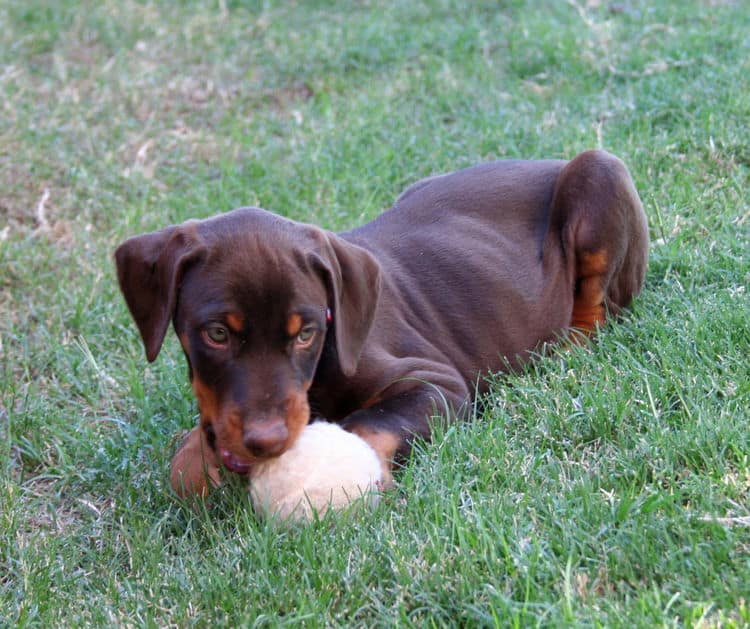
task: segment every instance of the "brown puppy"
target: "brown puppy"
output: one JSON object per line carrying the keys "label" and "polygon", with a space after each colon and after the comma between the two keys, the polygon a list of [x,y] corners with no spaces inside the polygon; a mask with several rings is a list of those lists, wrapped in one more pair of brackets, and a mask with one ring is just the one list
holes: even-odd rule
{"label": "brown puppy", "polygon": [[405,454],[414,435],[429,437],[429,418],[436,413],[462,414],[474,393],[486,390],[482,374],[520,365],[541,342],[553,341],[572,327],[589,334],[630,302],[642,285],[647,262],[648,237],[646,218],[627,169],[618,159],[603,151],[589,151],[570,161],[499,161],[420,181],[404,192],[392,208],[362,227],[338,235],[250,207],[129,239],[115,252],[120,286],[142,336],[149,362],[156,358],[171,319],[184,349],[202,420],[173,459],[172,484],[179,494],[205,493],[207,480],[217,483],[219,463],[232,472],[246,473],[258,459],[275,456],[289,448],[313,414],[339,423],[371,444],[388,470],[395,456]]}

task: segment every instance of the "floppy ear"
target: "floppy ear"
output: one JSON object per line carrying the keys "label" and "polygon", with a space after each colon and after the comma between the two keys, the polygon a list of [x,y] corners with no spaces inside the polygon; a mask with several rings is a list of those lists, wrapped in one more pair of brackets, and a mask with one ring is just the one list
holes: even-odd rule
{"label": "floppy ear", "polygon": [[153,362],[159,353],[170,321],[174,313],[180,281],[188,264],[198,259],[206,249],[201,245],[194,222],[182,225],[169,227],[162,230],[130,238],[117,248],[115,257],[120,287],[143,340],[148,361]]}
{"label": "floppy ear", "polygon": [[380,291],[380,268],[378,263],[368,251],[344,240],[332,233],[322,232],[325,241],[323,247],[313,255],[313,264],[322,271],[327,287],[329,303],[332,307],[333,330],[340,368],[345,375],[352,375],[356,370],[363,346],[373,321]]}

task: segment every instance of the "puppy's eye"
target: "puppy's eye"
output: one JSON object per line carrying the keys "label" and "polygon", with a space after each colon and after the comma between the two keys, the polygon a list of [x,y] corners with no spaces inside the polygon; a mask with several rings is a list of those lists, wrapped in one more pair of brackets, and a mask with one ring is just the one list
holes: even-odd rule
{"label": "puppy's eye", "polygon": [[305,327],[298,333],[295,339],[295,342],[297,346],[302,348],[309,347],[312,343],[316,335],[316,329],[312,327]]}
{"label": "puppy's eye", "polygon": [[229,335],[227,328],[219,324],[209,324],[202,332],[202,336],[204,340],[209,346],[216,347],[224,347],[228,343]]}

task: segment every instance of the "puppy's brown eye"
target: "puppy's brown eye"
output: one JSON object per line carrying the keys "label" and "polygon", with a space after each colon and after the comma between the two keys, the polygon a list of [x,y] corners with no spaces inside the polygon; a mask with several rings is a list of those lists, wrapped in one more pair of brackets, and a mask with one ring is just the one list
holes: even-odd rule
{"label": "puppy's brown eye", "polygon": [[302,347],[302,348],[310,346],[315,338],[316,332],[315,328],[310,327],[306,327],[301,330],[297,335],[295,341],[298,347]]}
{"label": "puppy's brown eye", "polygon": [[214,347],[223,347],[228,343],[229,337],[228,330],[223,325],[217,324],[210,324],[202,331],[202,335],[207,344]]}

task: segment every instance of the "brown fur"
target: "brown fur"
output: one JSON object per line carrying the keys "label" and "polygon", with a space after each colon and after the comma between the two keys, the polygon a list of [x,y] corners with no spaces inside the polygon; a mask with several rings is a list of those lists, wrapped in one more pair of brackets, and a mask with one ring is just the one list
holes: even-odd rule
{"label": "brown fur", "polygon": [[[559,160],[494,162],[420,181],[403,193],[392,208],[361,228],[338,234],[281,218],[258,208],[246,208],[129,239],[116,251],[119,283],[143,338],[148,360],[155,360],[171,320],[182,343],[200,410],[202,431],[192,433],[173,461],[173,478],[205,479],[205,445],[213,452],[208,463],[244,473],[256,461],[288,449],[313,414],[337,422],[370,442],[387,468],[395,457],[406,454],[415,435],[429,437],[431,417],[436,413],[462,416],[476,393],[486,391],[485,373],[521,366],[538,346],[576,328],[588,336],[629,303],[641,288],[647,263],[648,235],[645,215],[627,169],[618,159],[602,151],[588,151],[567,162]],[[190,480],[195,493],[203,493],[208,483]],[[184,469],[190,458],[200,474]]]}
{"label": "brown fur", "polygon": [[172,459],[170,483],[176,493],[183,498],[195,495],[203,497],[207,496],[211,487],[220,484],[221,480],[219,469],[220,463],[215,453],[206,441],[204,432],[200,426],[191,430],[185,438]]}

